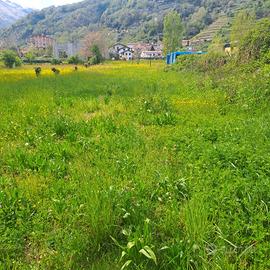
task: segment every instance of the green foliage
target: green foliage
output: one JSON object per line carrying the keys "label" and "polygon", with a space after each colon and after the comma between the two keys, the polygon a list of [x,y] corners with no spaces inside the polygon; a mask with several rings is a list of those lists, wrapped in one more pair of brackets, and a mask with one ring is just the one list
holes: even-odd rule
{"label": "green foliage", "polygon": [[223,39],[219,36],[215,36],[208,48],[208,53],[213,54],[224,54],[224,43],[225,43]]}
{"label": "green foliage", "polygon": [[234,18],[233,21],[231,29],[231,37],[230,35],[231,44],[232,48],[237,47],[239,47],[239,44],[241,44],[243,40],[250,30],[251,29],[253,28],[255,23],[255,19],[254,15],[245,10],[241,10],[243,11],[239,11]]}
{"label": "green foliage", "polygon": [[26,53],[25,56],[26,61],[31,64],[34,62],[36,56],[35,56],[34,52],[29,51],[29,52]]}
{"label": "green foliage", "polygon": [[225,52],[210,52],[209,54],[205,55],[198,59],[199,60],[197,63],[197,68],[202,71],[214,71],[224,66],[228,62],[230,61],[230,57],[227,56],[223,53]]}
{"label": "green foliage", "polygon": [[12,68],[17,67],[21,65],[21,60],[18,56],[16,52],[9,50],[2,52],[2,59],[4,63],[5,66],[9,68]]}
{"label": "green foliage", "polygon": [[257,59],[260,59],[263,55],[264,54],[269,52],[270,46],[270,20],[268,19],[262,19],[257,22],[250,30],[244,38],[240,44],[239,50],[239,54],[240,60],[245,61]]}
{"label": "green foliage", "polygon": [[99,48],[97,45],[94,45],[90,48],[92,57],[90,59],[90,63],[91,65],[95,65],[100,64],[103,60],[103,58]]}
{"label": "green foliage", "polygon": [[79,57],[78,55],[74,56],[73,56],[68,59],[68,63],[71,64],[75,64],[75,65],[79,64],[83,62]]}
{"label": "green foliage", "polygon": [[169,67],[169,69],[178,70],[198,71],[203,72],[211,72],[219,69],[227,64],[232,62],[232,58],[227,55],[222,51],[211,51],[210,49],[210,52],[204,55],[188,56],[179,57],[175,66]]}
{"label": "green foliage", "polygon": [[266,64],[270,64],[270,48],[269,51],[264,54],[262,58],[263,63]]}
{"label": "green foliage", "polygon": [[170,11],[165,17],[164,20],[163,41],[164,50],[164,54],[167,55],[167,53],[174,52],[181,46],[181,42],[182,38],[183,28],[182,24],[181,19],[178,13],[174,11]]}
{"label": "green foliage", "polygon": [[[169,100],[165,97],[159,97],[152,96],[154,97],[149,97],[148,99],[144,100],[141,109],[141,122],[143,125],[147,125],[170,126],[170,125],[174,126],[176,123],[176,116],[174,112],[174,109],[172,105]],[[158,85],[154,85],[150,88],[154,89],[157,89]]]}
{"label": "green foliage", "polygon": [[63,62],[59,59],[52,58],[54,59],[51,60],[51,64],[54,65],[58,65],[62,63]]}

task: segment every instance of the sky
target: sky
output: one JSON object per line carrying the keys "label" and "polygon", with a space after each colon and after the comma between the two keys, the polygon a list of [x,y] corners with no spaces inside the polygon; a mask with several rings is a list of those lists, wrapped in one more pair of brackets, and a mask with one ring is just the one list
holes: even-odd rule
{"label": "sky", "polygon": [[24,7],[28,7],[36,9],[41,9],[45,7],[47,7],[53,5],[57,6],[67,4],[83,1],[81,0],[11,0],[9,1],[14,2]]}

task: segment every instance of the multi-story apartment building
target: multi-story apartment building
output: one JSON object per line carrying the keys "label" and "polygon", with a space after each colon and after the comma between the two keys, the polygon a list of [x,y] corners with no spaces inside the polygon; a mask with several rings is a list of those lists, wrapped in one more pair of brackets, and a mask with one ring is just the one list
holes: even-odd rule
{"label": "multi-story apartment building", "polygon": [[44,35],[35,35],[37,36],[32,36],[29,41],[30,45],[34,47],[35,49],[44,50],[48,48],[53,46],[54,40],[54,39],[48,36]]}

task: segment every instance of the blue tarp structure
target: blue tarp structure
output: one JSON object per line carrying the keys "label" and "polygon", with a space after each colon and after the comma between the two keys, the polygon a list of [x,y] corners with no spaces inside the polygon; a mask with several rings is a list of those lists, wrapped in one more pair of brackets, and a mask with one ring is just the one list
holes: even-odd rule
{"label": "blue tarp structure", "polygon": [[199,52],[189,51],[184,51],[180,52],[175,52],[168,54],[166,60],[167,64],[172,64],[176,62],[176,60],[177,56],[186,55],[199,55],[206,54],[206,52],[198,51]]}

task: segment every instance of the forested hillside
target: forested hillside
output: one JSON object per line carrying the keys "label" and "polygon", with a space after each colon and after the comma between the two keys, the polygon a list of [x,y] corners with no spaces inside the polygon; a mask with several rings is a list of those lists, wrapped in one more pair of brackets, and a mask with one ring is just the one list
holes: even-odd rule
{"label": "forested hillside", "polygon": [[79,3],[57,7],[51,7],[38,11],[34,12],[11,27],[1,35],[5,37],[16,34],[18,40],[22,42],[34,34],[42,34],[54,35],[57,39],[70,40],[79,38],[89,31],[101,28],[105,28],[114,35],[115,39],[122,40],[126,38],[136,40],[144,40],[158,38],[162,35],[162,25],[164,14],[173,9],[177,10],[182,16],[185,26],[186,32],[186,36],[193,36],[206,26],[211,24],[222,12],[230,16],[237,10],[241,8],[250,8],[255,10],[258,17],[262,17],[269,14],[270,0],[255,1],[251,0],[152,0],[86,0]]}

